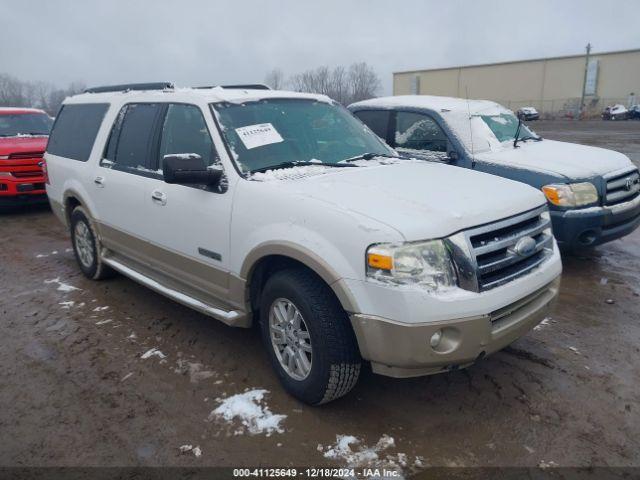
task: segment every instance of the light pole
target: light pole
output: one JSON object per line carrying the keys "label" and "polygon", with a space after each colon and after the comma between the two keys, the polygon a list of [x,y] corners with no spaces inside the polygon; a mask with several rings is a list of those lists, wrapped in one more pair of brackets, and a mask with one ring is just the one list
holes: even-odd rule
{"label": "light pole", "polygon": [[586,47],[585,65],[583,83],[581,97],[578,114],[578,118],[581,120],[584,106],[586,88],[587,76],[589,61],[590,54],[592,46],[589,42]]}

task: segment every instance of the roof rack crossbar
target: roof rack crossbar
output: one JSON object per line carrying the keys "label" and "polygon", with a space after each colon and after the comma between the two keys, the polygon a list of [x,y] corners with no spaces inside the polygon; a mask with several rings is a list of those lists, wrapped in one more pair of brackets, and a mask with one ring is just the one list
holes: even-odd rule
{"label": "roof rack crossbar", "polygon": [[173,83],[169,82],[151,82],[149,83],[137,83],[116,85],[92,87],[84,90],[85,93],[101,93],[108,92],[129,91],[136,90],[134,91],[147,90],[156,90],[173,89],[174,87]]}
{"label": "roof rack crossbar", "polygon": [[204,86],[194,87],[197,89],[210,89],[214,88],[233,89],[238,89],[261,90],[271,90],[271,88],[264,84],[236,84],[234,85],[220,85]]}

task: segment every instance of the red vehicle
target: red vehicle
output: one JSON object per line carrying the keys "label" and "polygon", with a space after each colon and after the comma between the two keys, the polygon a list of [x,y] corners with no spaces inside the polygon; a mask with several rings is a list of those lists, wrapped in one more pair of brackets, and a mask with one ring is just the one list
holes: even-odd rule
{"label": "red vehicle", "polygon": [[0,207],[46,203],[45,178],[42,166],[42,157],[47,145],[48,137],[53,121],[44,111],[30,108],[11,108],[1,107],[0,112]]}

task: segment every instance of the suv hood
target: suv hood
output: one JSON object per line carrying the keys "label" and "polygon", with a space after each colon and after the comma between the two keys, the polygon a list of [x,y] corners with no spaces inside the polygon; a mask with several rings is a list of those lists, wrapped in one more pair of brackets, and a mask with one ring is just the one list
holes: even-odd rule
{"label": "suv hood", "polygon": [[611,172],[634,166],[624,154],[607,149],[545,139],[539,142],[531,141],[519,143],[520,148],[507,147],[498,151],[484,152],[476,155],[476,160],[501,165],[508,167],[519,168],[564,176],[569,180],[579,180],[604,175]]}
{"label": "suv hood", "polygon": [[36,153],[43,153],[47,145],[48,137],[44,136],[19,136],[17,137],[0,137],[0,155],[9,155],[15,153],[31,152]]}
{"label": "suv hood", "polygon": [[464,229],[502,219],[544,205],[546,201],[542,193],[527,185],[491,175],[451,166],[428,162],[404,160],[394,164],[343,169],[333,169],[327,173],[286,181],[276,181],[278,189],[289,195],[293,194],[331,204],[335,208],[356,213],[394,228],[408,241],[420,240],[444,237]]}

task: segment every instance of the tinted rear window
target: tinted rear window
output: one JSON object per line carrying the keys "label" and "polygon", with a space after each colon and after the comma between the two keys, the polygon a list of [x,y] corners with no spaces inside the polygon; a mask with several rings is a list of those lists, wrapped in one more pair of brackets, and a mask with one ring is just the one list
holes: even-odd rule
{"label": "tinted rear window", "polygon": [[117,145],[113,150],[111,138],[106,157],[120,167],[145,168],[150,164],[149,154],[154,142],[154,127],[162,105],[158,104],[129,104],[123,107],[124,116],[119,116],[123,123],[114,125],[114,131],[119,130],[117,134]]}
{"label": "tinted rear window", "polygon": [[47,153],[80,161],[87,161],[91,152],[97,134],[109,104],[78,104],[76,105],[64,105],[56,118],[48,143]]}

